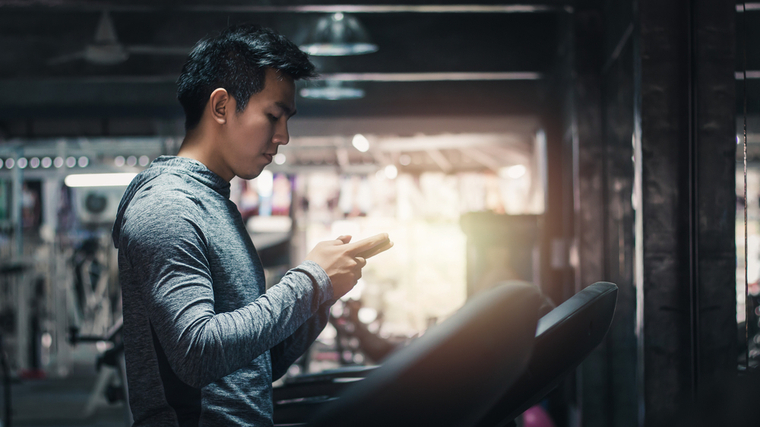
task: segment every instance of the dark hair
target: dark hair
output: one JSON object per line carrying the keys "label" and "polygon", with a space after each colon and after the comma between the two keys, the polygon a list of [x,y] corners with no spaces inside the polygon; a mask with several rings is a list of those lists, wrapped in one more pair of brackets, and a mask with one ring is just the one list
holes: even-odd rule
{"label": "dark hair", "polygon": [[190,130],[197,126],[212,92],[218,88],[224,88],[237,101],[237,112],[243,111],[252,95],[263,90],[264,84],[265,68],[272,68],[283,72],[296,80],[316,76],[314,65],[309,60],[308,55],[300,50],[295,44],[270,29],[254,25],[247,24],[228,27],[217,36],[200,40],[190,53],[177,82],[178,88],[177,97],[186,114],[185,129]]}

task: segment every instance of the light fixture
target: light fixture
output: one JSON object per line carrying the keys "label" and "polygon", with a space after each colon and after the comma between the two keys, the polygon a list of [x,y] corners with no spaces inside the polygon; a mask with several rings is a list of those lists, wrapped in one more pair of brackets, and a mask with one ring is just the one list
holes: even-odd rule
{"label": "light fixture", "polygon": [[279,153],[275,155],[273,159],[275,164],[280,165],[284,164],[285,163],[287,159],[284,153]]}
{"label": "light fixture", "polygon": [[349,83],[336,80],[326,80],[322,81],[315,81],[309,84],[309,86],[300,90],[300,95],[305,98],[315,99],[332,100],[358,99],[364,97],[364,90],[359,88],[354,87]]}
{"label": "light fixture", "polygon": [[384,169],[384,173],[387,178],[392,180],[396,178],[398,174],[398,170],[395,165],[390,164],[392,165],[387,165]]}
{"label": "light fixture", "polygon": [[339,12],[334,14],[320,17],[304,43],[300,45],[301,49],[311,55],[320,56],[342,56],[366,54],[378,51],[378,46],[371,41],[367,32],[356,17]]}
{"label": "light fixture", "polygon": [[137,174],[135,173],[103,173],[99,174],[72,174],[65,177],[64,182],[68,187],[96,187],[119,186],[127,186]]}
{"label": "light fixture", "polygon": [[357,134],[353,137],[352,141],[352,145],[359,151],[362,152],[366,152],[369,150],[370,144],[367,138],[361,134]]}
{"label": "light fixture", "polygon": [[525,175],[527,169],[523,164],[518,164],[508,167],[504,167],[499,170],[499,175],[504,178],[518,179]]}
{"label": "light fixture", "polygon": [[274,177],[272,172],[268,170],[264,170],[256,179],[256,186],[258,193],[261,197],[270,197],[273,192],[273,185]]}

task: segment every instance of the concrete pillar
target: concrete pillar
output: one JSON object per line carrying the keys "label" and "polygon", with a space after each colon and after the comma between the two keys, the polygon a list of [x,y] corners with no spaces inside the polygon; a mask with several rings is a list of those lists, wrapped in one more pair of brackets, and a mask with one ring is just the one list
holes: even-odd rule
{"label": "concrete pillar", "polygon": [[639,0],[635,3],[634,58],[634,136],[637,192],[636,199],[636,284],[638,365],[640,426],[667,425],[679,405],[716,377],[726,375],[736,369],[735,277],[734,219],[735,215],[734,176],[735,137],[734,123],[734,3],[724,0]]}

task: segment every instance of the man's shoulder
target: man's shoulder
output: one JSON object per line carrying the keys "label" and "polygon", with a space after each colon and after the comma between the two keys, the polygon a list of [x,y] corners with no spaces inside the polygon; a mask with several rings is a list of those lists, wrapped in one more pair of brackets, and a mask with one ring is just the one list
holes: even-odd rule
{"label": "man's shoulder", "polygon": [[126,208],[128,215],[133,218],[138,217],[144,220],[146,215],[157,215],[163,217],[174,215],[185,216],[189,215],[200,214],[199,208],[201,204],[200,199],[203,189],[198,187],[188,178],[176,173],[164,173],[152,178],[136,191]]}
{"label": "man's shoulder", "polygon": [[167,172],[156,175],[146,182],[137,190],[131,204],[139,203],[160,204],[175,203],[187,200],[197,200],[202,190],[198,184],[188,177],[176,172]]}

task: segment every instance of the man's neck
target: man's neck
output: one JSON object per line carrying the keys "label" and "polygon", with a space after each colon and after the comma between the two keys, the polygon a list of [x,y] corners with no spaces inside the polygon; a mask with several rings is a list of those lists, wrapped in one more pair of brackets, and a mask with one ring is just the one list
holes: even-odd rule
{"label": "man's neck", "polygon": [[201,129],[195,129],[188,132],[183,141],[177,154],[178,157],[183,157],[193,159],[198,161],[205,165],[210,170],[216,173],[229,181],[226,177],[222,176],[222,171],[218,170],[217,166],[212,161],[213,157],[214,143],[212,136],[201,131]]}

